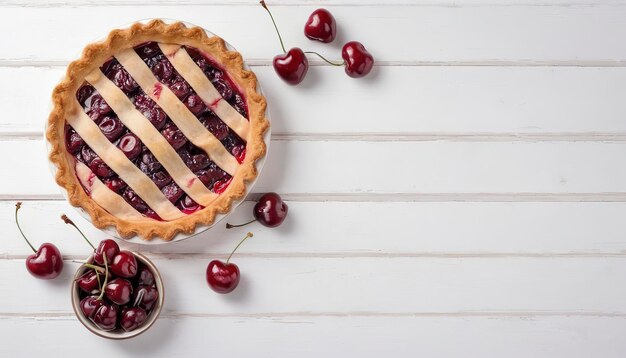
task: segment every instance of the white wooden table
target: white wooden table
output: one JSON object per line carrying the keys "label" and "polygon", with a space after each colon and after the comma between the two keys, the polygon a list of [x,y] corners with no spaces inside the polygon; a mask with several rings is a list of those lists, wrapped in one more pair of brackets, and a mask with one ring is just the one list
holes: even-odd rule
{"label": "white wooden table", "polygon": [[[318,4],[307,0],[270,0],[288,47],[299,46],[338,58],[342,42],[360,39],[378,60],[371,78],[354,80],[314,59],[307,79],[298,87],[287,86],[276,77],[270,61],[280,49],[268,17],[255,1],[197,0],[51,0],[3,0],[0,4],[0,213],[0,357],[50,355],[93,357],[143,356],[284,357],[624,357],[626,353],[626,43],[626,0],[395,0],[329,0],[322,2],[338,20],[339,38],[332,46],[313,43],[302,35],[303,22]],[[105,237],[79,216],[62,198],[49,173],[42,135],[52,88],[83,46],[114,28],[148,16],[180,19],[207,27],[237,47],[259,77],[271,105],[273,134],[269,159],[255,192],[278,191],[289,201],[290,216],[281,228],[249,227],[256,234],[235,257],[244,277],[234,294],[219,296],[207,288],[203,274],[210,259],[224,258],[247,229],[229,230],[218,228],[186,242],[150,247],[130,247],[147,252],[161,269],[167,288],[166,305],[159,321],[149,332],[131,341],[115,342],[98,338],[83,328],[70,310],[69,279],[90,248],[57,217],[66,212],[96,241]],[[35,243],[53,241],[67,257],[65,273],[53,283],[31,279],[23,265],[29,252],[13,224],[14,201],[25,200],[22,225]],[[241,222],[249,216],[252,202],[246,202],[228,221]]]}

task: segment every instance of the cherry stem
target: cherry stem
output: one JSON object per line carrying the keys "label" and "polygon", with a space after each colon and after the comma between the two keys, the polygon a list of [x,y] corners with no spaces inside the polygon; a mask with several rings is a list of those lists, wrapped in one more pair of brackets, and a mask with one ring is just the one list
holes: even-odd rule
{"label": "cherry stem", "polygon": [[345,64],[345,62],[337,63],[331,61],[325,58],[325,57],[318,53],[313,51],[306,51],[303,53],[308,54],[314,54],[321,58],[323,60],[331,65],[336,66],[344,66]]}
{"label": "cherry stem", "polygon": [[61,218],[65,223],[73,226],[82,236],[85,240],[92,248],[95,252],[96,248],[93,245],[87,238],[84,234],[75,224],[75,223],[64,214],[61,217]]}
{"label": "cherry stem", "polygon": [[99,270],[94,269],[95,273],[96,273],[96,277],[98,284],[99,289],[102,291],[105,288],[102,285],[102,283],[100,279],[100,275],[98,271]]}
{"label": "cherry stem", "polygon": [[226,224],[226,228],[229,229],[233,228],[240,227],[247,225],[256,221],[258,220],[256,219],[254,219],[250,221],[242,224],[234,225],[228,223]]}
{"label": "cherry stem", "polygon": [[228,264],[232,256],[242,243],[246,240],[251,237],[253,237],[253,234],[250,232],[248,232],[245,237],[241,240],[231,253],[228,258],[226,262]]}
{"label": "cherry stem", "polygon": [[98,300],[102,300],[105,292],[105,288],[108,282],[108,264],[106,256],[104,252],[103,253],[102,255],[105,266],[105,276],[104,283],[101,289],[101,293],[98,298]]}
{"label": "cherry stem", "polygon": [[264,0],[261,0],[260,3],[263,8],[267,11],[271,19],[278,36],[283,52],[285,53],[287,52],[284,45],[282,38],[275,21],[271,12],[267,6]]}
{"label": "cherry stem", "polygon": [[21,228],[18,219],[18,212],[21,207],[22,202],[17,202],[16,204],[15,217],[15,221],[18,228],[22,236],[25,240],[32,250],[32,251],[36,253],[37,251],[26,237]]}
{"label": "cherry stem", "polygon": [[105,269],[99,266],[93,265],[88,263],[84,263],[86,264],[82,264],[86,267],[93,269],[98,272],[103,273],[105,272]]}
{"label": "cherry stem", "polygon": [[140,290],[133,304],[133,307],[139,306],[138,305],[142,300],[145,294],[145,290]]}

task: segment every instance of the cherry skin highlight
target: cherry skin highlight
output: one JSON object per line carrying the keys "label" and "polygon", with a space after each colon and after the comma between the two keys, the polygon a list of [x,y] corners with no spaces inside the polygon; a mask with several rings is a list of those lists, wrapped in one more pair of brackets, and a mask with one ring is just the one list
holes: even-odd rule
{"label": "cherry skin highlight", "polygon": [[239,283],[240,279],[240,272],[238,266],[233,263],[225,263],[219,260],[214,260],[209,263],[206,272],[206,279],[208,284],[211,289],[218,293],[225,294],[233,291]]}
{"label": "cherry skin highlight", "polygon": [[139,307],[147,311],[151,310],[156,302],[159,296],[159,292],[155,287],[143,285],[138,286],[136,291],[133,295],[131,302],[135,304]]}
{"label": "cherry skin highlight", "polygon": [[44,243],[36,250],[22,231],[18,218],[18,212],[21,207],[22,202],[17,202],[15,212],[15,223],[21,235],[34,253],[26,258],[25,264],[28,271],[32,276],[41,279],[53,279],[59,276],[63,268],[63,261],[61,253],[55,245],[50,243]]}
{"label": "cherry skin highlight", "polygon": [[325,43],[330,43],[336,38],[336,23],[332,14],[326,9],[321,8],[314,11],[309,17],[305,25],[304,32],[307,38]]}
{"label": "cherry skin highlight", "polygon": [[31,275],[37,278],[49,280],[58,277],[62,271],[63,267],[63,261],[61,253],[55,245],[50,243],[43,243],[35,253],[27,257],[26,264],[27,269]]}
{"label": "cherry skin highlight", "polygon": [[94,262],[99,265],[104,265],[103,253],[105,255],[108,263],[112,263],[114,258],[120,251],[118,244],[114,240],[110,239],[106,239],[101,241],[95,251],[93,259]]}
{"label": "cherry skin highlight", "polygon": [[[98,275],[104,276],[103,274],[99,274],[94,270],[89,270],[82,275],[78,280],[78,285],[81,290],[87,293],[92,294],[96,294],[100,292],[99,282],[98,279]],[[99,280],[104,280],[101,276]]]}
{"label": "cherry skin highlight", "polygon": [[133,331],[144,323],[147,319],[147,314],[145,310],[141,308],[137,307],[133,307],[129,308],[124,308],[121,313],[120,321],[120,325],[124,331],[129,332]]}
{"label": "cherry skin highlight", "polygon": [[93,321],[93,316],[94,318],[96,311],[103,305],[103,301],[96,296],[87,296],[80,301],[80,307],[83,314],[88,318]]}
{"label": "cherry skin highlight", "polygon": [[133,288],[131,284],[128,280],[120,278],[116,278],[109,282],[106,286],[104,290],[106,298],[112,302],[119,305],[124,305],[130,301]]}
{"label": "cherry skin highlight", "polygon": [[342,49],[342,57],[345,62],[345,71],[347,75],[353,78],[358,78],[366,76],[371,70],[374,64],[373,56],[369,53],[361,43],[356,41],[352,41],[345,44]]}
{"label": "cherry skin highlight", "polygon": [[128,251],[122,250],[114,257],[109,267],[110,271],[117,276],[124,278],[131,278],[136,275],[138,266],[137,261],[135,257],[132,253]]}
{"label": "cherry skin highlight", "polygon": [[304,52],[299,48],[292,48],[285,54],[275,56],[273,60],[273,66],[277,74],[287,83],[291,85],[296,85],[303,81],[308,70],[309,64]]}
{"label": "cherry skin highlight", "polygon": [[218,260],[212,260],[208,265],[206,271],[206,279],[209,287],[218,293],[224,294],[233,291],[239,283],[240,279],[240,272],[238,266],[233,263],[229,263],[231,258],[244,241],[253,236],[252,232],[248,232],[244,238],[237,244],[225,262]]}
{"label": "cherry skin highlight", "polygon": [[270,227],[276,227],[282,224],[288,213],[288,206],[277,193],[266,193],[259,199],[254,208],[253,212],[255,219],[265,226]]}
{"label": "cherry skin highlight", "polygon": [[102,330],[106,331],[110,331],[115,329],[117,325],[118,319],[118,315],[119,309],[117,305],[106,303],[108,302],[103,302],[98,308],[95,312],[92,320],[96,326]]}

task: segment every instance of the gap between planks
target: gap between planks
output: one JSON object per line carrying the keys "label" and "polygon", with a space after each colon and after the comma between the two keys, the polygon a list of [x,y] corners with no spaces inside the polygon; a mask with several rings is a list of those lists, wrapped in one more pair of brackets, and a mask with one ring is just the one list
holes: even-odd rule
{"label": "gap between planks", "polygon": [[[626,67],[626,60],[614,60],[610,59],[598,60],[534,60],[530,59],[510,60],[484,59],[485,60],[447,61],[424,61],[420,60],[406,61],[376,61],[375,66],[384,67],[392,66],[405,67],[600,67]],[[45,68],[66,67],[70,61],[60,60],[51,60],[45,61],[28,59],[28,58],[21,59],[0,59],[0,67],[40,67]],[[272,66],[272,60],[268,59],[246,59],[245,63],[251,67],[267,67]],[[314,66],[333,66],[323,61],[316,59],[309,59],[309,65]],[[340,61],[338,58],[333,60]]]}
{"label": "gap between planks", "polygon": [[[299,0],[272,0],[271,7],[322,6],[377,7],[391,7],[398,6],[448,8],[477,7],[586,7],[609,6],[621,6],[625,3],[621,1],[594,2],[590,1],[568,1],[560,3],[554,3],[538,1],[518,2],[504,2],[490,1],[471,3],[464,3],[460,1],[437,1],[420,0],[411,2],[407,1],[392,1],[386,2],[382,0],[375,2],[363,1],[363,2],[332,0],[314,2]],[[128,1],[116,1],[108,2],[83,0],[53,1],[41,2],[29,0],[28,1],[10,0],[2,3],[2,7],[48,8],[77,7],[138,6],[138,2]],[[218,0],[211,1],[201,0],[163,0],[159,1],[147,1],[142,3],[143,6],[241,6],[258,6],[254,0],[234,0],[230,1]]]}
{"label": "gap between planks", "polygon": [[[303,202],[626,202],[626,192],[607,192],[603,193],[423,193],[305,193],[279,193],[286,201]],[[0,194],[0,201],[65,201],[64,197],[60,194],[35,195],[27,194]],[[244,201],[255,201],[260,197],[261,193],[251,193]]]}
{"label": "gap between planks", "polygon": [[[297,311],[295,312],[282,312],[239,314],[202,313],[180,312],[164,312],[159,316],[166,319],[187,318],[262,318],[270,319],[293,318],[333,317],[342,318],[362,317],[366,318],[389,317],[406,317],[425,318],[432,317],[467,318],[474,317],[497,318],[522,318],[545,317],[599,317],[625,319],[626,313],[618,312],[586,311],[468,311],[446,312],[379,312],[359,311],[337,312],[321,312]],[[0,319],[10,319],[14,318],[23,319],[75,319],[75,312],[42,312],[38,313],[0,312]]]}
{"label": "gap between planks", "polygon": [[[236,254],[238,258],[268,259],[308,259],[312,258],[321,259],[354,259],[373,258],[377,259],[400,258],[431,259],[502,259],[521,258],[544,259],[575,259],[626,258],[626,251],[602,252],[586,251],[572,252],[462,252],[457,253],[451,252],[397,252],[371,251],[369,252],[273,252],[257,253],[244,252]],[[151,259],[160,260],[169,260],[200,259],[204,260],[217,259],[227,259],[230,253],[155,253],[147,251]],[[30,254],[6,254],[0,254],[0,260],[14,260],[18,261],[26,259]],[[63,255],[64,261],[76,263],[80,263],[85,259],[85,255]]]}
{"label": "gap between planks", "polygon": [[[271,141],[321,141],[344,142],[432,142],[436,141],[451,142],[605,142],[609,143],[626,142],[626,132],[559,132],[525,133],[520,132],[498,133],[479,132],[475,133],[434,132],[412,133],[356,133],[272,133]],[[43,132],[28,130],[21,131],[15,130],[0,130],[0,141],[7,140],[43,140]]]}

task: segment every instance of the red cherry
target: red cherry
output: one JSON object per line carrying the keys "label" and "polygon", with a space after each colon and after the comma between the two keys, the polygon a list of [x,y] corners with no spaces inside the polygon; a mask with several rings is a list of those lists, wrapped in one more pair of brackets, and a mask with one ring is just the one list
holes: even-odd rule
{"label": "red cherry", "polygon": [[19,231],[22,236],[34,253],[26,258],[25,264],[27,269],[32,276],[42,279],[53,279],[59,276],[63,268],[63,261],[61,253],[56,246],[50,243],[44,243],[36,250],[24,234],[20,226],[18,218],[18,212],[21,207],[22,202],[17,202],[15,212],[15,221]]}
{"label": "red cherry", "polygon": [[133,291],[133,288],[131,284],[128,280],[120,278],[116,278],[109,282],[105,287],[105,296],[112,302],[119,305],[123,305],[129,302]]}
{"label": "red cherry", "polygon": [[155,282],[154,274],[152,273],[148,267],[144,265],[140,265],[137,276],[136,277],[136,285],[143,285],[152,286]]}
{"label": "red cherry", "polygon": [[97,274],[95,270],[89,270],[82,275],[78,280],[78,285],[80,289],[87,293],[91,294],[95,294],[100,292],[99,282],[98,279],[98,275],[101,275],[100,279],[103,279],[103,274]]}
{"label": "red cherry", "polygon": [[111,264],[114,258],[120,251],[118,244],[114,240],[110,239],[106,239],[101,241],[95,251],[93,260],[96,264],[100,265],[104,265],[103,253],[105,255],[108,263]]}
{"label": "red cherry", "polygon": [[288,206],[277,193],[266,193],[259,199],[254,208],[253,213],[255,218],[263,225],[269,227],[278,227],[285,219],[288,212]]}
{"label": "red cherry", "polygon": [[80,307],[83,314],[92,321],[96,312],[104,302],[96,296],[87,296],[80,301]]}
{"label": "red cherry", "polygon": [[240,280],[240,272],[237,265],[233,263],[225,263],[218,260],[214,260],[209,263],[206,272],[206,277],[209,287],[218,293],[224,294],[233,291],[237,286]]}
{"label": "red cherry", "polygon": [[147,318],[147,314],[145,310],[141,308],[137,307],[132,307],[130,308],[124,308],[121,313],[120,321],[120,325],[124,331],[129,332],[134,330],[140,326],[145,322]]}
{"label": "red cherry", "polygon": [[233,291],[239,283],[240,279],[240,272],[238,266],[235,264],[230,262],[231,257],[245,240],[253,236],[252,232],[248,232],[246,236],[240,241],[231,253],[225,263],[218,260],[214,260],[209,263],[206,270],[206,279],[209,287],[218,293],[224,294]]}
{"label": "red cherry", "polygon": [[157,300],[159,296],[158,290],[154,287],[145,285],[138,286],[136,291],[133,295],[132,300],[133,304],[147,311],[151,310]]}
{"label": "red cherry", "polygon": [[117,327],[118,315],[119,310],[117,305],[106,303],[108,302],[103,302],[97,309],[94,314],[92,320],[97,327],[105,331],[113,330]]}
{"label": "red cherry", "polygon": [[133,253],[128,251],[122,250],[113,258],[112,262],[109,266],[109,269],[117,276],[124,278],[130,278],[134,277],[137,273],[138,266],[136,258]]}
{"label": "red cherry", "polygon": [[303,51],[299,48],[291,48],[286,54],[275,56],[273,60],[273,66],[277,74],[286,82],[291,85],[298,85],[304,78],[309,68],[308,60]]}
{"label": "red cherry", "polygon": [[372,69],[374,62],[373,56],[369,53],[361,43],[356,41],[352,41],[344,44],[342,51],[342,57],[345,62],[345,71],[351,78],[358,78],[366,76]]}
{"label": "red cherry", "polygon": [[312,40],[316,40],[325,43],[330,43],[335,39],[336,33],[336,23],[332,14],[326,9],[321,8],[314,11],[309,17],[305,25],[304,32],[306,37]]}
{"label": "red cherry", "polygon": [[267,11],[271,19],[279,39],[284,54],[275,56],[273,60],[273,66],[278,75],[287,83],[293,85],[299,84],[304,78],[308,70],[308,61],[303,51],[299,48],[293,48],[288,51],[286,51],[283,41],[273,16],[264,1],[260,0],[260,5]]}
{"label": "red cherry", "polygon": [[43,243],[35,253],[27,257],[26,262],[26,266],[31,275],[37,278],[44,279],[53,279],[59,276],[63,268],[63,261],[61,253],[56,246],[50,243]]}

